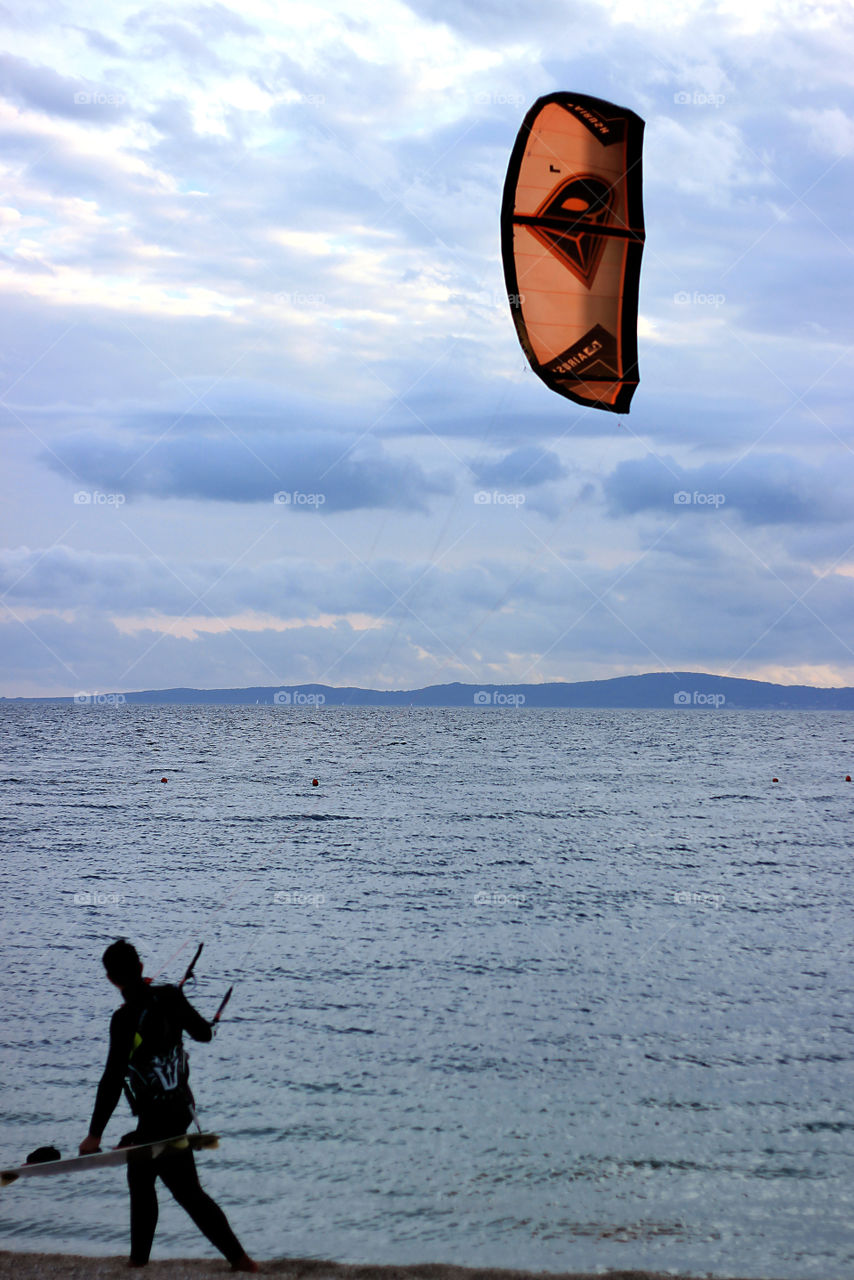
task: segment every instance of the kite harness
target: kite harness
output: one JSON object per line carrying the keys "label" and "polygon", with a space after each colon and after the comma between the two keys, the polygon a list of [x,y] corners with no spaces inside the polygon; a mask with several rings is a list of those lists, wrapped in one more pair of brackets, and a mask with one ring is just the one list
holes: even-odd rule
{"label": "kite harness", "polygon": [[[130,1049],[123,1088],[132,1111],[137,1116],[143,1111],[174,1112],[188,1109],[196,1126],[201,1129],[196,1114],[195,1101],[189,1083],[189,1057],[184,1046],[180,1027],[175,1023],[174,994],[194,979],[194,971],[205,944],[200,943],[177,988],[147,986],[147,999],[140,1011]],[[215,1031],[234,989],[233,983],[221,1001],[211,1022],[211,1036]]]}

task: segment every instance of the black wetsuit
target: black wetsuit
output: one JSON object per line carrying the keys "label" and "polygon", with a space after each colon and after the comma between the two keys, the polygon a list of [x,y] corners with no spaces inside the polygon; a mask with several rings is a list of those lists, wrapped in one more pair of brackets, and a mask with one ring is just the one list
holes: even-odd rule
{"label": "black wetsuit", "polygon": [[[147,1040],[156,1040],[159,1048],[167,1044],[180,1052],[183,1031],[196,1041],[211,1041],[212,1026],[192,1007],[178,987],[165,986],[153,988],[141,981],[123,990],[126,1003],[113,1014],[110,1027],[110,1050],[98,1090],[89,1132],[99,1139],[117,1104],[134,1058],[141,1062],[146,1056]],[[234,1264],[245,1254],[217,1203],[204,1192],[199,1182],[192,1150],[171,1148],[153,1160],[129,1161],[127,1167],[131,1216],[131,1260],[139,1265],[148,1261],[158,1216],[156,1181],[158,1176],[208,1239]],[[193,1121],[192,1096],[186,1082],[157,1096],[146,1096],[146,1089],[138,1087],[133,1104],[138,1123],[137,1131],[122,1141],[149,1142],[185,1133]]]}

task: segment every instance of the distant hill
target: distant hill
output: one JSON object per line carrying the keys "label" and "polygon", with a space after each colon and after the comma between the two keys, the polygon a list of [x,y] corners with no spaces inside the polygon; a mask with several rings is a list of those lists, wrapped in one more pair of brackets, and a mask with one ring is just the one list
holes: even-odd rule
{"label": "distant hill", "polygon": [[413,690],[384,691],[313,684],[207,690],[184,688],[116,694],[81,694],[67,698],[1,699],[5,702],[29,701],[91,705],[140,704],[144,705],[197,704],[224,705],[266,705],[282,707],[336,707],[359,706],[468,707],[485,710],[510,710],[538,708],[618,708],[696,710],[772,709],[777,710],[854,710],[854,688],[820,688],[796,685],[792,686],[692,672],[674,672],[627,676],[595,681],[509,685],[452,683]]}

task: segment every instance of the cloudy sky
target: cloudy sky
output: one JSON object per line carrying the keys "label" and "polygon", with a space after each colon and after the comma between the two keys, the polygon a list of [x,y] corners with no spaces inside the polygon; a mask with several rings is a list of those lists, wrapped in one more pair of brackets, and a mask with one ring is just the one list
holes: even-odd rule
{"label": "cloudy sky", "polygon": [[[854,21],[850,4],[775,0],[629,3],[623,0],[414,0],[153,4],[16,0],[0,6],[0,234],[0,419],[4,443],[0,629],[5,695],[298,683],[408,688],[452,680],[513,683],[688,669],[819,685],[854,684],[854,433],[852,429]],[[504,295],[497,219],[509,151],[529,104],[555,89],[590,93],[632,108],[647,121],[644,163],[647,242],[641,281],[640,386],[628,418],[581,408],[551,393],[525,366]]]}

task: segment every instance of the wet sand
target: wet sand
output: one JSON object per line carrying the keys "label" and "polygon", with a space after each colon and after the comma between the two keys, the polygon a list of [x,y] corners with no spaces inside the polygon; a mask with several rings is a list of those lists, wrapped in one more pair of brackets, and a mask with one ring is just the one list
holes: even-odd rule
{"label": "wet sand", "polygon": [[[691,1278],[639,1270],[614,1270],[603,1273],[562,1273],[459,1267],[448,1264],[384,1265],[347,1264],[301,1259],[259,1260],[260,1274],[287,1278],[287,1280],[695,1280]],[[0,1280],[119,1280],[137,1272],[129,1271],[125,1257],[85,1257],[73,1255],[0,1251]],[[153,1260],[142,1273],[154,1280],[209,1280],[234,1274],[227,1262],[177,1258]],[[740,1280],[736,1276],[718,1280]]]}

